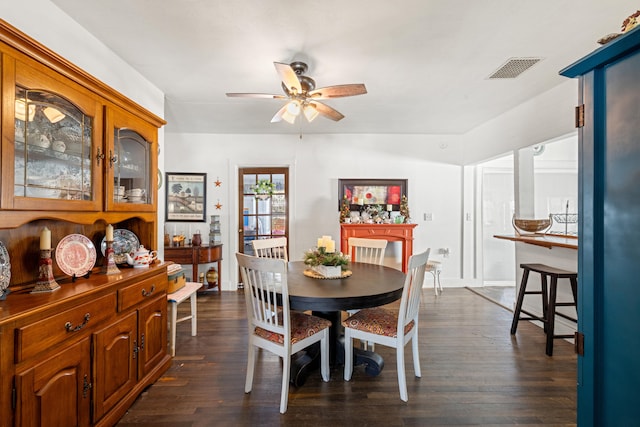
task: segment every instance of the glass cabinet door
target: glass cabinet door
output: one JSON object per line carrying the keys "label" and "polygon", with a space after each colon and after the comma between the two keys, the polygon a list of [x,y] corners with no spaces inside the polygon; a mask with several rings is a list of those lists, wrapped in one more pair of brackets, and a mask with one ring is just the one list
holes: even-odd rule
{"label": "glass cabinet door", "polygon": [[87,116],[71,103],[55,94],[41,91],[32,91],[17,86],[15,105],[15,155],[14,178],[14,197],[32,197],[48,199],[93,200],[92,175],[92,143],[93,123],[92,118]]}
{"label": "glass cabinet door", "polygon": [[141,135],[134,131],[127,129],[122,129],[116,128],[114,131],[114,159],[113,163],[114,175],[113,174],[114,182],[113,201],[119,203],[148,204],[150,195],[149,180],[148,172],[149,170],[150,145]]}
{"label": "glass cabinet door", "polygon": [[[3,163],[9,169],[10,165],[5,161],[12,158],[13,173],[6,174],[3,170],[3,190],[13,198],[3,198],[3,207],[17,209],[40,210],[99,210],[101,206],[101,189],[100,185],[101,169],[98,165],[96,158],[100,142],[100,104],[93,98],[67,85],[63,85],[46,75],[34,71],[26,72],[23,64],[16,62],[15,75],[8,74],[7,80],[15,76],[15,88],[5,113],[13,117],[12,126],[2,132],[6,137],[3,150],[8,156]],[[6,143],[13,140],[13,144]]]}
{"label": "glass cabinet door", "polygon": [[155,209],[157,189],[157,178],[156,174],[157,162],[157,145],[156,141],[157,129],[139,119],[123,111],[112,108],[107,112],[107,128],[108,164],[106,196],[108,210],[128,210],[143,211]]}

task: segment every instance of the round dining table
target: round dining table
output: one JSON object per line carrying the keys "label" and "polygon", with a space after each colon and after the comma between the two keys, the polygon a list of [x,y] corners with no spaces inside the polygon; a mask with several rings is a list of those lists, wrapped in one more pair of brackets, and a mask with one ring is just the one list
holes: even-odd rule
{"label": "round dining table", "polygon": [[[330,331],[330,361],[333,366],[344,360],[343,329],[341,323],[342,311],[375,307],[391,303],[401,298],[406,274],[399,270],[381,265],[362,263],[350,263],[347,269],[352,273],[346,277],[329,279],[312,277],[304,274],[309,267],[302,261],[290,261],[288,265],[287,281],[288,285],[290,309],[304,311],[311,310],[313,314],[330,320],[332,324]],[[309,369],[316,365],[317,348],[313,348],[293,357],[291,379],[295,386],[303,385]],[[355,365],[366,364],[365,371],[371,375],[379,375],[384,365],[382,357],[373,352],[355,349]]]}

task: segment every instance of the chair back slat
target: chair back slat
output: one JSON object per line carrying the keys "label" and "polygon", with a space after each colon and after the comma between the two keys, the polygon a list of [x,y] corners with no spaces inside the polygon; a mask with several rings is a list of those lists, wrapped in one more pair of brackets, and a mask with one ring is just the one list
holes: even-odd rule
{"label": "chair back slat", "polygon": [[257,257],[266,258],[283,259],[288,261],[287,246],[287,237],[280,237],[276,238],[251,240],[254,252]]}
{"label": "chair back slat", "polygon": [[277,333],[285,335],[285,343],[290,336],[289,313],[289,302],[287,280],[287,262],[281,259],[261,258],[238,253],[236,257],[238,261],[245,290],[248,318],[250,333],[253,333],[253,328],[258,327]]}
{"label": "chair back slat", "polygon": [[382,265],[387,244],[388,244],[387,240],[379,239],[373,239],[350,237],[348,240],[349,252],[352,262],[359,262]]}
{"label": "chair back slat", "polygon": [[414,320],[417,324],[420,302],[424,280],[430,249],[425,251],[411,256],[408,263],[408,271],[406,275],[402,297],[400,305],[398,327],[398,336],[400,336],[401,332],[407,324]]}

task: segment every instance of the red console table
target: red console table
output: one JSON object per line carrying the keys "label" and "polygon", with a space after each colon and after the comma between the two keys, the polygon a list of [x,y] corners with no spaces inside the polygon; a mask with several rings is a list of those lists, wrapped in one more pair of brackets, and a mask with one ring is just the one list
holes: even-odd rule
{"label": "red console table", "polygon": [[343,223],[341,226],[341,251],[346,254],[348,251],[348,238],[352,237],[382,239],[389,241],[402,241],[402,271],[407,273],[408,261],[413,251],[413,230],[418,224],[347,224]]}

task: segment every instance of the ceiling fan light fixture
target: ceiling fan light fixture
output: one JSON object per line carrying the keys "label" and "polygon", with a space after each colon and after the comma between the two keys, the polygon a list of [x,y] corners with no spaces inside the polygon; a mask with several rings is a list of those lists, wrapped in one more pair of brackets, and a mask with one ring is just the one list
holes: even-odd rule
{"label": "ceiling fan light fixture", "polygon": [[288,102],[286,112],[294,117],[299,115],[300,113],[300,105],[299,101],[295,100]]}
{"label": "ceiling fan light fixture", "polygon": [[291,124],[294,124],[296,119],[297,115],[293,115],[291,114],[287,111],[286,111],[281,115],[282,119]]}
{"label": "ceiling fan light fixture", "polygon": [[56,123],[60,121],[66,117],[65,114],[56,108],[52,107],[46,107],[42,110],[44,114],[51,123]]}
{"label": "ceiling fan light fixture", "polygon": [[319,114],[318,110],[314,107],[316,106],[312,104],[305,104],[303,108],[303,112],[308,122],[312,122]]}
{"label": "ceiling fan light fixture", "polygon": [[27,102],[24,98],[20,98],[15,100],[15,117],[22,121],[33,121],[35,114],[35,104],[27,104]]}

